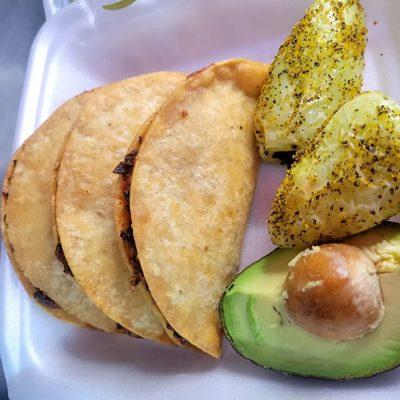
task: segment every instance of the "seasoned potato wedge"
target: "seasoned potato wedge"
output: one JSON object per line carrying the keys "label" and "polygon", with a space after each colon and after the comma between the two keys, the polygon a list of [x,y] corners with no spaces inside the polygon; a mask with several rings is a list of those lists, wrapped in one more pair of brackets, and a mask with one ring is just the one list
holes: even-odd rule
{"label": "seasoned potato wedge", "polygon": [[336,240],[368,229],[399,212],[400,198],[400,107],[396,102],[379,92],[367,92],[358,96],[340,108],[327,125],[317,136],[300,154],[288,172],[277,193],[269,219],[269,231],[274,243],[285,247],[309,245],[330,240]]}
{"label": "seasoned potato wedge", "polygon": [[358,0],[316,0],[301,21],[295,25],[291,34],[281,47],[274,61],[261,93],[255,114],[255,132],[261,157],[266,160],[288,158],[286,152],[293,152],[300,148],[320,130],[340,107],[359,93],[361,88],[367,32],[364,21],[364,12]]}

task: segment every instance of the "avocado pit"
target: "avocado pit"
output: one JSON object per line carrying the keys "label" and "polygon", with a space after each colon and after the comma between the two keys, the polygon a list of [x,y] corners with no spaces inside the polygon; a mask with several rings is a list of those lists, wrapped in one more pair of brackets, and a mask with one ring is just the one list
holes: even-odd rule
{"label": "avocado pit", "polygon": [[357,247],[345,244],[326,244],[306,250],[297,255],[289,264],[290,268],[285,282],[282,298],[288,319],[293,323],[307,332],[322,338],[334,340],[354,340],[362,337],[376,329],[382,321],[385,309],[378,276],[373,262],[364,251]]}

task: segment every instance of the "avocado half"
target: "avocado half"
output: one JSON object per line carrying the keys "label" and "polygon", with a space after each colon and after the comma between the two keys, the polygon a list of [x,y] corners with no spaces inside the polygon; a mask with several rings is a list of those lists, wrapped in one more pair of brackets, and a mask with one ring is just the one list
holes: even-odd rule
{"label": "avocado half", "polygon": [[296,375],[329,379],[348,379],[371,376],[392,369],[400,364],[400,318],[398,311],[400,304],[400,264],[398,263],[400,251],[400,224],[385,222],[380,226],[350,238],[342,242],[363,248],[371,257],[378,266],[383,265],[379,278],[385,306],[385,314],[382,322],[377,329],[361,338],[350,341],[338,341],[323,339],[308,333],[287,320],[281,297],[282,290],[288,271],[288,263],[303,249],[279,248],[248,267],[239,274],[228,287],[221,300],[220,307],[221,319],[225,335],[239,354],[260,366]]}

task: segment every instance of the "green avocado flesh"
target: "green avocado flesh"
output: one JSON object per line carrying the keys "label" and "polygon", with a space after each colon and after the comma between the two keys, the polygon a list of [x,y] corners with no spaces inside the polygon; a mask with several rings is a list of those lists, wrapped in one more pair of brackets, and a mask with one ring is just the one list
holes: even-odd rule
{"label": "green avocado flesh", "polygon": [[[304,331],[287,320],[281,298],[282,289],[288,272],[288,263],[299,253],[299,249],[278,248],[268,255],[248,267],[236,277],[223,296],[220,307],[222,324],[227,337],[237,352],[258,365],[292,374],[331,379],[347,379],[370,376],[388,370],[400,364],[400,317],[398,311],[400,304],[400,272],[391,272],[379,274],[380,283],[385,305],[384,319],[377,329],[361,338],[351,341],[337,341],[319,338]],[[393,223],[385,223],[380,226],[343,242],[355,245],[372,247],[378,242],[390,244],[400,240],[400,225]]]}

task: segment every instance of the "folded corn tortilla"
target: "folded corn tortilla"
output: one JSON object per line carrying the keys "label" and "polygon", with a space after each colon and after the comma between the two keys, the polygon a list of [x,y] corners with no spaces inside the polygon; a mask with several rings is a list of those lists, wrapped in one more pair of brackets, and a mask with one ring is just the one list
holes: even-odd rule
{"label": "folded corn tortilla", "polygon": [[2,197],[2,210],[1,223],[3,236],[10,260],[28,294],[50,313],[62,319],[82,325],[95,327],[110,332],[117,332],[116,323],[95,307],[71,275],[66,272],[63,265],[57,258],[55,252],[56,245],[53,235],[51,213],[51,181],[54,162],[65,138],[80,113],[87,95],[85,94],[65,103],[21,145],[11,161],[4,182]]}
{"label": "folded corn tortilla", "polygon": [[126,267],[119,249],[114,223],[114,206],[117,175],[112,173],[115,166],[125,153],[129,143],[137,137],[139,128],[184,78],[184,74],[169,72],[160,72],[140,76],[106,86],[100,90],[85,104],[66,144],[59,167],[56,200],[56,221],[63,251],[69,266],[75,277],[91,299],[104,313],[134,334],[163,343],[171,343],[163,325],[163,318],[144,285],[131,285],[129,272]]}
{"label": "folded corn tortilla", "polygon": [[266,64],[244,60],[231,60],[215,64],[189,76],[158,111],[140,140],[135,140],[129,148],[135,159],[130,185],[129,204],[134,243],[133,248],[145,280],[158,307],[172,328],[195,347],[217,358],[221,352],[221,331],[218,309],[220,297],[239,266],[242,240],[255,186],[258,162],[252,129],[253,112],[260,88],[268,72]]}

